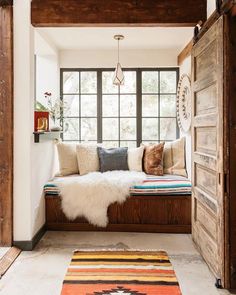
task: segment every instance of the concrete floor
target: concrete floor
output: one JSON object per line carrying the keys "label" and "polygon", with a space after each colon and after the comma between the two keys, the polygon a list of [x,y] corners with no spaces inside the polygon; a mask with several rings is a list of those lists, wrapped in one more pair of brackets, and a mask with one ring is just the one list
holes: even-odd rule
{"label": "concrete floor", "polygon": [[11,247],[0,247],[0,259],[3,257],[10,248]]}
{"label": "concrete floor", "polygon": [[60,295],[62,282],[67,268],[69,264],[73,250],[78,249],[114,249],[125,249],[158,250],[162,249],[167,251],[169,255],[179,281],[183,295],[221,295],[230,293],[224,290],[218,290],[214,287],[215,279],[202,259],[194,247],[189,235],[152,234],[124,233],[105,233],[71,232],[47,232],[34,251],[30,252],[23,252],[6,274],[0,281],[0,295]]}

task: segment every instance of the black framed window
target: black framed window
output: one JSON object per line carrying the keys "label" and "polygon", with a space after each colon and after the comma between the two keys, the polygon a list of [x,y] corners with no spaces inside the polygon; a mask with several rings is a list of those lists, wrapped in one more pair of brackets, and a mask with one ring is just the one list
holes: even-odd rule
{"label": "black framed window", "polygon": [[103,145],[111,147],[126,146],[132,147],[139,146],[141,142],[150,142],[171,141],[179,137],[179,131],[176,118],[176,92],[179,73],[178,68],[141,68],[137,69],[124,69],[125,81],[125,85],[118,87],[112,84],[114,69],[61,69],[61,97],[65,106],[62,111],[63,115],[62,123],[63,129],[63,141],[76,141],[81,142],[86,141],[103,143]]}

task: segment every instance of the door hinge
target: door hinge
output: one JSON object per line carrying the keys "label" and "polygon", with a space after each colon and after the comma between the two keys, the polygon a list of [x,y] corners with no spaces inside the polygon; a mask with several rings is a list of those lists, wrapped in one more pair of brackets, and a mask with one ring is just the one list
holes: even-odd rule
{"label": "door hinge", "polygon": [[216,278],[216,280],[215,287],[219,289],[222,289],[223,288],[222,285],[221,279]]}
{"label": "door hinge", "polygon": [[224,187],[224,193],[228,193],[228,174],[226,173],[224,173],[224,185],[223,183]]}

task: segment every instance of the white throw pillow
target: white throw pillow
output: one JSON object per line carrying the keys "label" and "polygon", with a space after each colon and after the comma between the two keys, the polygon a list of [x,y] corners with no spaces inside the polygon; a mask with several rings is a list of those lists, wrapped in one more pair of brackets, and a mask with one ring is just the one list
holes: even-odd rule
{"label": "white throw pillow", "polygon": [[164,173],[167,174],[171,174],[180,175],[186,177],[187,177],[186,169],[185,164],[185,139],[184,137],[174,141],[165,143],[164,152]]}
{"label": "white throw pillow", "polygon": [[132,148],[128,149],[128,164],[129,170],[134,171],[141,172],[143,171],[142,167],[142,163],[144,148],[144,146],[142,146],[138,148]]}
{"label": "white throw pillow", "polygon": [[77,144],[76,148],[77,158],[80,174],[80,175],[84,175],[88,173],[93,172],[99,171],[99,160],[97,150],[97,145],[83,143],[81,144]]}
{"label": "white throw pillow", "polygon": [[74,144],[63,143],[59,143],[57,144],[58,156],[60,170],[60,174],[63,176],[71,175],[72,174],[78,174],[79,172],[77,159],[76,152],[76,145]]}

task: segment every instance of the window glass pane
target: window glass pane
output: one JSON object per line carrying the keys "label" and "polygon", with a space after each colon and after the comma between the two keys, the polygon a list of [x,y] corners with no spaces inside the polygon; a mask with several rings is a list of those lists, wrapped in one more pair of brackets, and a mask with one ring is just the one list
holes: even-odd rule
{"label": "window glass pane", "polygon": [[142,92],[145,93],[158,93],[159,88],[158,83],[158,72],[156,71],[143,71],[142,74]]}
{"label": "window glass pane", "polygon": [[134,118],[121,118],[120,121],[120,139],[123,140],[135,140],[136,138],[136,119]]}
{"label": "window glass pane", "polygon": [[119,139],[118,130],[118,118],[106,119],[105,117],[103,120],[103,140],[117,140]]}
{"label": "window glass pane", "polygon": [[64,123],[63,130],[63,136],[64,140],[79,140],[79,119],[65,118],[63,122]]}
{"label": "window glass pane", "polygon": [[103,141],[102,145],[103,147],[108,149],[109,148],[114,148],[119,147],[119,142],[117,141]]}
{"label": "window glass pane", "polygon": [[161,82],[160,80],[161,93],[176,93],[176,72],[174,71],[162,71],[160,72],[160,76]]}
{"label": "window glass pane", "polygon": [[176,138],[176,118],[161,118],[160,121],[160,136],[161,140],[175,140]]}
{"label": "window glass pane", "polygon": [[120,116],[128,117],[130,116],[135,117],[136,115],[136,96],[134,95],[121,95],[120,98]]}
{"label": "window glass pane", "polygon": [[143,95],[142,98],[142,115],[145,117],[154,117],[158,116],[158,96],[156,95]]}
{"label": "window glass pane", "polygon": [[84,117],[96,117],[97,115],[97,96],[95,95],[81,95],[81,116]]}
{"label": "window glass pane", "polygon": [[[137,86],[142,88],[142,98],[140,120],[142,120],[142,136],[142,141],[155,143],[161,140],[170,141],[176,139],[177,134],[176,113],[176,89],[177,71],[165,69],[161,70],[153,68],[149,70],[141,70],[142,85],[136,85],[137,81],[137,70],[124,70],[125,80],[125,84],[120,87],[120,94],[119,88],[113,84],[114,71],[105,70],[101,70],[102,76],[98,75],[98,70],[70,70],[62,73],[63,82],[62,80],[63,115],[64,139],[70,141],[85,141],[96,142],[98,137],[103,139],[107,146],[128,146],[132,147],[136,146],[137,134]],[[97,85],[102,85],[102,105],[98,107],[98,102]],[[97,122],[99,117],[102,122],[101,134],[97,134],[98,129]],[[101,77],[101,81],[97,81],[97,77]]]}
{"label": "window glass pane", "polygon": [[77,93],[79,92],[79,72],[63,72],[63,92],[64,94]]}
{"label": "window glass pane", "polygon": [[88,71],[84,72],[81,72],[81,93],[91,93],[95,94],[97,91],[97,73],[95,72]]}
{"label": "window glass pane", "polygon": [[176,96],[174,95],[162,95],[160,98],[160,115],[164,117],[176,117]]}
{"label": "window glass pane", "polygon": [[124,71],[124,75],[125,79],[124,85],[121,85],[120,88],[120,92],[123,93],[129,94],[130,93],[136,93],[136,72],[132,71]]}
{"label": "window glass pane", "polygon": [[142,140],[147,140],[151,141],[154,140],[158,140],[159,138],[158,123],[158,119],[154,118],[145,118],[143,119],[142,120]]}
{"label": "window glass pane", "polygon": [[136,148],[137,146],[136,141],[121,141],[120,144],[121,147]]}
{"label": "window glass pane", "polygon": [[114,95],[103,95],[103,117],[118,117],[118,96]]}
{"label": "window glass pane", "polygon": [[97,119],[93,118],[82,118],[81,121],[81,140],[96,140],[97,138]]}
{"label": "window glass pane", "polygon": [[63,111],[63,115],[64,117],[75,116],[79,116],[79,96],[77,95],[64,95],[63,98],[63,104],[64,106]]}
{"label": "window glass pane", "polygon": [[103,93],[108,93],[106,94],[113,93],[118,93],[118,87],[115,85],[113,85],[113,81],[114,71],[107,71],[102,73],[102,87]]}

